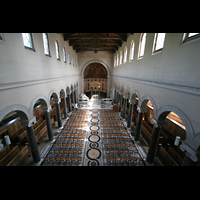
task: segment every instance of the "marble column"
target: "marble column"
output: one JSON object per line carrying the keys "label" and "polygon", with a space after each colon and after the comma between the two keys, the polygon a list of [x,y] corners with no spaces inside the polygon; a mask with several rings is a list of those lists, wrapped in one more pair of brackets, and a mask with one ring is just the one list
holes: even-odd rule
{"label": "marble column", "polygon": [[67,94],[68,102],[69,108],[69,112],[71,112],[72,111],[71,106],[71,95],[69,94]]}
{"label": "marble column", "polygon": [[91,87],[91,99],[93,95],[93,87]]}
{"label": "marble column", "polygon": [[139,141],[140,134],[141,130],[142,120],[145,110],[146,112],[146,107],[145,109],[141,109],[138,105],[137,109],[138,111],[138,116],[136,128],[135,139],[135,141]]}
{"label": "marble column", "polygon": [[125,119],[126,112],[127,104],[127,100],[128,99],[124,98],[124,105],[123,110],[123,114],[122,118]]}
{"label": "marble column", "polygon": [[119,108],[119,112],[121,112],[122,104],[123,95],[119,95],[119,99],[120,103]]}
{"label": "marble column", "polygon": [[50,111],[52,109],[51,106],[47,107],[48,106],[42,106],[42,110],[45,114],[46,123],[47,127],[47,132],[49,140],[50,141],[54,140],[53,139],[53,132],[51,120]]}
{"label": "marble column", "polygon": [[[185,151],[186,153],[183,161],[181,165],[182,166],[195,166],[197,163],[198,159],[197,154],[198,156],[200,152],[193,148],[196,145],[192,144],[188,144],[187,141],[182,141],[182,144],[180,146],[181,151]],[[196,148],[199,146],[197,143]]]}
{"label": "marble column", "polygon": [[116,90],[114,90],[114,103],[116,103]]}
{"label": "marble column", "polygon": [[159,137],[160,133],[160,131],[161,127],[165,125],[167,123],[164,121],[160,121],[160,122],[153,118],[151,118],[151,123],[154,124],[153,130],[151,138],[148,152],[146,161],[151,164],[153,163],[157,147]]}
{"label": "marble column", "polygon": [[67,107],[66,98],[64,97],[62,97],[63,104],[64,112],[64,118],[67,118]]}
{"label": "marble column", "polygon": [[62,126],[61,117],[60,110],[60,106],[59,101],[57,102],[55,102],[57,114],[58,127],[61,127]]}
{"label": "marble column", "polygon": [[131,102],[130,105],[129,114],[127,126],[129,128],[131,128],[132,117],[133,113],[133,106],[134,106]]}
{"label": "marble column", "polygon": [[100,86],[98,89],[98,99],[100,99]]}
{"label": "marble column", "polygon": [[33,163],[38,163],[40,161],[40,157],[38,147],[35,136],[34,130],[32,125],[33,121],[35,124],[36,120],[34,116],[32,119],[28,121],[29,120],[23,120],[23,119],[19,122],[21,122],[21,126],[26,126],[26,128],[29,144],[31,152],[32,157],[33,159]]}

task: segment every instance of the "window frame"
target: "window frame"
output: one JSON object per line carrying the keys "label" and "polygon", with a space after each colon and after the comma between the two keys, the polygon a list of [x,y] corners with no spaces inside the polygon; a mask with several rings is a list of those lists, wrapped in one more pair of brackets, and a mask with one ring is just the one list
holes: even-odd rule
{"label": "window frame", "polygon": [[120,60],[119,58],[120,62],[119,60],[119,66],[121,66],[123,62],[123,53],[121,49],[120,54]]}
{"label": "window frame", "polygon": [[64,63],[67,63],[66,55],[66,51],[64,45],[63,48],[63,57]]}
{"label": "window frame", "polygon": [[22,35],[23,44],[26,50],[27,49],[35,52],[35,47],[33,39],[33,33],[27,33],[30,35],[32,47],[27,46],[26,47],[24,43],[23,32]]}
{"label": "window frame", "polygon": [[114,67],[116,67],[116,54],[114,57]]}
{"label": "window frame", "polygon": [[194,40],[198,38],[200,38],[200,33],[196,35],[189,37],[189,33],[185,33],[183,34],[182,43],[183,43]]}
{"label": "window frame", "polygon": [[164,42],[163,43],[163,47],[159,49],[155,50],[158,37],[158,33],[155,33],[154,36],[154,41],[152,51],[152,55],[162,51],[164,47],[165,40],[166,36],[166,33],[162,33],[165,34]]}
{"label": "window frame", "polygon": [[126,64],[127,62],[128,50],[127,46],[125,46],[124,51],[124,52],[123,64]]}
{"label": "window frame", "polygon": [[[129,53],[129,62],[132,62],[134,58],[134,51],[135,51],[135,41],[133,39],[130,46],[130,53]],[[132,59],[131,59],[131,56],[132,56]],[[133,55],[133,56],[132,56]]]}
{"label": "window frame", "polygon": [[116,64],[118,65],[115,66],[119,66],[119,52],[117,55],[117,59],[116,62],[117,60]]}
{"label": "window frame", "polygon": [[4,34],[2,33],[0,33],[1,38],[0,41],[5,41],[4,38]]}
{"label": "window frame", "polygon": [[[57,60],[60,60],[60,55],[59,48],[59,44],[57,40],[55,40],[55,43],[56,55]],[[57,43],[57,48],[56,46]]]}
{"label": "window frame", "polygon": [[[43,39],[44,52],[45,55],[51,57],[50,50],[50,44],[49,46],[50,42],[49,44],[49,38],[47,33],[42,33]],[[44,43],[45,43],[43,34],[46,34],[47,39],[47,43],[48,49],[49,54],[46,54],[45,51],[45,44]]]}
{"label": "window frame", "polygon": [[[146,44],[146,40],[147,34],[145,33],[141,33],[139,44],[138,53],[138,60],[143,58],[144,56]],[[139,55],[141,54],[141,48],[144,35],[145,35],[145,40],[144,47],[144,51],[143,55]]]}
{"label": "window frame", "polygon": [[71,53],[72,52],[68,51],[68,57],[69,63],[71,66]]}

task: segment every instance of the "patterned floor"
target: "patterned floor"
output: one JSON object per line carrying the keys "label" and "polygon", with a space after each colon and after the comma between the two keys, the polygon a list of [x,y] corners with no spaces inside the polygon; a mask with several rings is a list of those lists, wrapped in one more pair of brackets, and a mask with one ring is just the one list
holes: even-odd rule
{"label": "patterned floor", "polygon": [[110,109],[81,109],[79,110],[74,110],[69,118],[65,123],[63,127],[57,135],[55,140],[53,144],[48,144],[50,145],[44,156],[44,160],[41,165],[48,166],[143,166],[144,164],[143,160],[130,136],[117,112],[115,112]]}

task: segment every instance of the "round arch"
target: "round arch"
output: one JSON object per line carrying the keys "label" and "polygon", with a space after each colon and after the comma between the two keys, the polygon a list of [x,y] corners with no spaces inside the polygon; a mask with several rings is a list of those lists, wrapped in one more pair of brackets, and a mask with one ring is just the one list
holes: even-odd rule
{"label": "round arch", "polygon": [[40,101],[42,105],[42,107],[47,107],[47,109],[50,105],[50,103],[48,102],[50,102],[47,98],[47,97],[41,94],[39,95],[37,95],[32,101],[30,106],[29,111],[31,114],[32,116],[33,114],[34,106],[37,101],[40,100]]}
{"label": "round arch", "polygon": [[[153,105],[154,113],[158,112],[157,111],[157,107],[156,104],[154,100],[151,96],[147,95],[143,96],[139,101],[139,106],[142,110],[142,108],[146,108],[147,102],[150,101],[151,101],[152,105]],[[155,117],[155,114],[154,115]]]}
{"label": "round arch", "polygon": [[173,112],[179,116],[183,122],[185,126],[186,130],[186,140],[192,140],[192,139],[194,136],[194,131],[191,123],[189,119],[184,112],[175,106],[169,105],[165,105],[167,106],[164,106],[160,108],[159,109],[156,114],[156,115],[158,119],[158,121],[164,121],[167,116],[170,112]]}
{"label": "round arch", "polygon": [[59,96],[60,96],[56,90],[51,90],[48,97],[50,103],[50,99],[53,94],[54,100],[60,100]]}
{"label": "round arch", "polygon": [[0,111],[0,121],[2,121],[5,116],[11,112],[15,111],[20,116],[21,120],[27,120],[29,121],[31,119],[29,109],[26,107],[22,105],[18,104],[16,104],[8,106]]}
{"label": "round arch", "polygon": [[94,60],[87,62],[83,67],[81,73],[82,76],[84,76],[84,72],[87,66],[93,63],[99,63],[103,65],[107,71],[107,75],[110,76],[110,71],[107,65],[103,62],[99,60]]}
{"label": "round arch", "polygon": [[138,98],[138,102],[139,102],[140,96],[139,97],[139,92],[137,90],[133,90],[135,91],[132,91],[130,95],[130,99],[132,104],[135,104],[136,100],[136,94]]}
{"label": "round arch", "polygon": [[61,97],[66,97],[66,89],[65,91],[64,87],[60,87],[59,92],[60,90]]}

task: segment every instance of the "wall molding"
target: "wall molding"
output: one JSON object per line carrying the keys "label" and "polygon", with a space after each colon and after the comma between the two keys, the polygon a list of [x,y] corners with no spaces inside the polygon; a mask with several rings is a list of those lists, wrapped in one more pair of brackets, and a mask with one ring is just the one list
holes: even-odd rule
{"label": "wall molding", "polygon": [[200,87],[195,87],[179,85],[169,83],[165,83],[159,82],[151,81],[140,79],[127,77],[112,75],[113,78],[118,78],[122,79],[126,81],[130,81],[151,86],[156,87],[158,87],[166,89],[180,92],[184,92],[184,93],[196,95],[200,96]]}
{"label": "wall molding", "polygon": [[63,80],[70,78],[75,79],[73,78],[78,78],[81,76],[79,75],[73,75],[69,76],[55,78],[52,78],[37,80],[24,81],[9,83],[0,84],[0,91],[11,89],[13,89],[23,87],[34,85],[46,83],[51,82]]}

